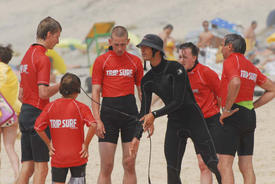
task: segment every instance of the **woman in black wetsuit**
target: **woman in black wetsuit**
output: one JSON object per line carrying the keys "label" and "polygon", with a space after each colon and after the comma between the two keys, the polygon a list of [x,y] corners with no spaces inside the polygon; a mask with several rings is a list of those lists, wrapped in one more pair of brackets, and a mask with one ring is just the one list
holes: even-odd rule
{"label": "woman in black wetsuit", "polygon": [[[165,139],[165,145],[164,147],[167,164],[167,168],[168,184],[181,184],[180,176],[181,164],[186,145],[187,138],[191,138],[197,148],[198,148],[205,163],[208,167],[216,176],[218,183],[221,183],[221,178],[217,168],[218,160],[212,139],[210,135],[201,111],[194,98],[186,72],[182,65],[177,62],[164,60],[163,42],[157,35],[149,34],[148,33],[137,47],[141,48],[142,54],[144,60],[149,60],[152,68],[143,78],[141,83],[142,95],[142,101],[140,114],[141,120],[144,120],[143,128],[146,132],[150,126],[152,126],[154,119],[164,115],[168,115],[168,121]],[[163,108],[150,112],[152,93],[157,94],[163,101],[165,105]],[[133,148],[138,142],[136,138],[132,142]],[[137,133],[137,137],[140,137],[141,133]]]}

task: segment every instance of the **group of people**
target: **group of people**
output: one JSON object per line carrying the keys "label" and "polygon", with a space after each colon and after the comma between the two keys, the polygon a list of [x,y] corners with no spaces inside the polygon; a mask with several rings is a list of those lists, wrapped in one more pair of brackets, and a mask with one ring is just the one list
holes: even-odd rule
{"label": "group of people", "polygon": [[[244,179],[244,183],[251,184],[256,182],[252,160],[256,122],[255,109],[271,101],[275,96],[275,85],[248,60],[244,56],[246,45],[244,38],[236,34],[230,34],[225,36],[222,47],[224,59],[222,76],[220,81],[217,73],[198,61],[199,48],[191,42],[180,44],[178,61],[168,61],[165,56],[164,41],[159,35],[147,34],[137,46],[141,51],[142,59],[150,62],[152,68],[144,75],[141,59],[127,52],[127,45],[129,41],[127,28],[120,26],[115,26],[112,30],[109,42],[109,50],[104,54],[96,58],[93,66],[92,79],[92,113],[88,106],[76,100],[81,90],[81,81],[75,74],[67,73],[63,76],[59,84],[50,85],[50,59],[44,54],[48,49],[52,49],[58,42],[62,28],[58,21],[48,16],[40,22],[37,29],[37,38],[36,43],[31,45],[21,62],[20,67],[21,81],[19,91],[19,99],[22,103],[19,118],[19,125],[21,133],[21,158],[22,166],[17,179],[17,184],[27,184],[32,176],[34,184],[45,183],[48,171],[48,162],[51,155],[51,166],[52,182],[58,184],[65,183],[69,169],[71,173],[70,184],[82,184],[86,183],[85,175],[89,152],[89,145],[94,135],[98,136],[100,160],[100,172],[97,180],[97,184],[112,184],[111,177],[119,134],[121,135],[124,173],[123,184],[137,184],[135,165],[140,139],[143,131],[148,131],[151,137],[154,130],[154,120],[159,117],[168,115],[164,149],[167,166],[167,184],[181,184],[180,174],[183,157],[188,137],[192,139],[196,152],[201,173],[201,183],[212,183],[212,171],[215,175],[218,183],[229,184],[234,183],[234,179],[232,167],[236,151],[239,157],[239,167]],[[151,112],[152,94],[156,94],[164,102],[164,106]],[[253,102],[253,94],[256,84],[264,89],[265,93]],[[62,97],[50,103],[48,99],[59,91]],[[138,112],[135,95],[135,85],[138,98],[141,102],[141,108]],[[5,59],[0,49],[0,61],[6,65],[10,59]],[[85,125],[89,127],[85,136],[84,129]],[[0,82],[1,94],[3,89]]]}

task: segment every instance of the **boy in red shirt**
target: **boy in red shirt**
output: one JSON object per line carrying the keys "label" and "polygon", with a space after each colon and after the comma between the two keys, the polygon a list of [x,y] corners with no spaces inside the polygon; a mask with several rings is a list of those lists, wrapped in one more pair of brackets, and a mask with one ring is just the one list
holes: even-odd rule
{"label": "boy in red shirt", "polygon": [[[75,100],[80,92],[81,81],[75,74],[67,73],[62,77],[59,92],[62,94],[63,98],[58,99],[48,104],[37,119],[35,123],[35,129],[39,135],[46,144],[49,150],[50,156],[52,157],[51,161],[52,169],[52,181],[59,184],[64,183],[69,169],[72,176],[69,183],[78,183],[85,184],[85,170],[87,161],[89,144],[96,131],[96,126],[94,118],[88,106],[85,105]],[[52,140],[49,139],[45,131],[45,130],[49,125]],[[89,127],[85,140],[84,137],[84,125]]]}

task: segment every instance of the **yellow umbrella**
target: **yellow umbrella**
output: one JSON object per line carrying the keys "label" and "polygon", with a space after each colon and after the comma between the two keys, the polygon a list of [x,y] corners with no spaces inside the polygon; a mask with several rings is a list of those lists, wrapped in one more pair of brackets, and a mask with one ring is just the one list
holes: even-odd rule
{"label": "yellow umbrella", "polygon": [[67,69],[67,67],[63,59],[55,50],[49,49],[48,49],[46,53],[46,55],[50,57],[51,59],[52,57],[52,60],[53,68],[59,72],[59,73],[64,74],[66,73]]}
{"label": "yellow umbrella", "polygon": [[267,41],[268,43],[275,42],[275,33],[271,34],[267,39]]}
{"label": "yellow umbrella", "polygon": [[87,46],[84,42],[83,44],[82,41],[77,39],[69,38],[63,38],[65,39],[61,39],[59,43],[59,44],[56,45],[56,47],[63,48],[70,48],[74,49],[76,48],[80,50],[86,50]]}

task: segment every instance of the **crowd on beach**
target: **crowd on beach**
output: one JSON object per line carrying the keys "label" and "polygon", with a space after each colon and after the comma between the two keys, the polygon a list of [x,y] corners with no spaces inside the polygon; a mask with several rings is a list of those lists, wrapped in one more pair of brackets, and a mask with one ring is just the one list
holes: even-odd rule
{"label": "crowd on beach", "polygon": [[[51,179],[53,183],[60,184],[67,181],[71,184],[86,184],[86,167],[88,163],[90,141],[97,135],[98,139],[98,149],[100,156],[100,165],[97,184],[110,184],[112,171],[115,167],[114,160],[119,136],[121,137],[123,156],[122,164],[124,171],[123,184],[136,184],[138,180],[135,169],[135,163],[142,135],[146,131],[153,137],[155,119],[168,114],[164,149],[167,168],[167,184],[181,184],[181,166],[188,138],[192,139],[198,162],[201,183],[213,184],[212,172],[218,183],[234,184],[234,174],[232,168],[236,152],[238,156],[240,171],[246,184],[257,183],[253,167],[254,134],[256,127],[255,109],[260,107],[271,101],[275,96],[275,84],[263,73],[265,65],[274,60],[274,49],[272,45],[261,51],[255,49],[257,21],[252,21],[250,26],[242,34],[230,33],[218,38],[213,32],[208,21],[202,21],[203,30],[199,35],[197,43],[187,42],[179,43],[172,37],[173,25],[167,24],[159,34],[146,34],[136,47],[140,50],[141,58],[127,51],[129,42],[128,31],[124,26],[117,25],[112,28],[106,52],[97,57],[93,63],[91,75],[91,108],[76,99],[82,90],[80,77],[72,73],[65,73],[59,81],[52,80],[52,62],[46,54],[48,49],[53,49],[58,42],[63,30],[61,24],[51,17],[46,17],[38,24],[35,41],[27,50],[19,66],[20,78],[16,76],[9,63],[13,55],[11,45],[0,47],[0,133],[14,173],[14,184],[27,184],[32,178],[33,184],[44,184],[48,175],[48,162],[51,161]],[[21,150],[20,162],[14,146],[17,136],[20,136]],[[165,104],[160,108],[151,112],[151,105],[160,98]],[[266,91],[255,100],[253,97],[256,85]],[[219,74],[211,68],[211,63],[222,63],[222,70]],[[144,73],[143,61],[149,61],[151,68]],[[50,98],[59,92],[62,97],[50,102]],[[259,55],[263,56],[264,61],[257,60]],[[137,99],[141,102],[139,110],[137,106]],[[67,175],[70,170],[71,178],[67,180]]]}

